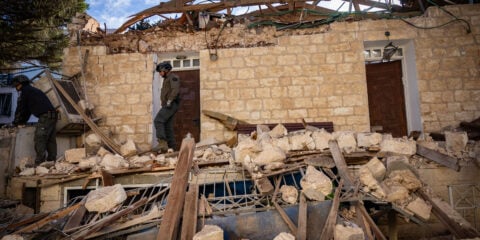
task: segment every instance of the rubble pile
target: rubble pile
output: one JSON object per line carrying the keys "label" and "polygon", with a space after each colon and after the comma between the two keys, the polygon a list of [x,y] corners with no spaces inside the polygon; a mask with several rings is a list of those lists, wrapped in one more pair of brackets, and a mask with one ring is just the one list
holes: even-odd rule
{"label": "rubble pile", "polygon": [[[393,138],[390,134],[368,133],[358,133],[349,131],[329,132],[309,126],[302,130],[289,132],[281,123],[271,129],[263,125],[258,125],[257,130],[248,135],[239,135],[237,144],[233,149],[222,143],[199,144],[191,149],[192,154],[186,153],[183,144],[180,152],[161,154],[149,152],[139,153],[131,140],[121,146],[122,156],[113,153],[93,140],[88,147],[68,150],[63,161],[38,167],[32,172],[46,174],[58,172],[69,173],[92,171],[102,174],[141,169],[147,171],[168,171],[175,170],[173,184],[180,179],[188,184],[187,174],[193,168],[184,161],[192,161],[194,168],[210,167],[209,163],[219,163],[223,168],[244,172],[253,185],[251,202],[245,205],[232,202],[231,211],[255,212],[255,206],[259,205],[278,212],[288,228],[276,232],[272,239],[307,239],[307,205],[330,201],[330,211],[323,224],[317,223],[316,234],[324,239],[387,239],[370,215],[376,212],[375,204],[380,203],[413,223],[427,223],[435,216],[451,234],[459,238],[479,237],[478,232],[446,203],[437,197],[427,185],[421,180],[417,171],[418,164],[440,164],[458,171],[461,161],[472,161],[479,155],[471,152],[476,144],[465,139],[465,134],[461,132],[449,132],[445,142],[435,142],[427,135],[418,138]],[[215,196],[206,197],[194,192],[194,183],[190,182],[188,191],[168,191],[167,187],[152,196],[134,197],[144,190],[138,189],[124,191],[121,185],[111,182],[108,186],[92,191],[80,201],[52,213],[48,216],[61,216],[63,221],[55,222],[56,229],[63,229],[63,234],[69,234],[74,239],[89,238],[130,228],[134,225],[157,227],[163,224],[179,224],[163,218],[168,212],[170,206],[174,204],[183,211],[184,222],[188,222],[187,213],[193,214],[193,219],[203,216],[211,217],[222,210],[217,205],[225,206],[224,202],[215,202]],[[204,222],[202,231],[192,233],[193,239],[223,239],[224,234],[233,234],[225,225],[213,225]],[[4,229],[3,234],[17,234],[30,235],[54,222],[45,221],[32,227],[24,225]],[[66,227],[76,216],[82,208],[83,226],[77,225],[77,233]],[[298,205],[298,224],[293,222],[283,208]],[[284,174],[297,174],[299,182],[285,180]],[[235,197],[230,188],[222,198]],[[94,216],[102,213],[103,218],[84,218],[87,214]],[[86,148],[96,148],[95,154],[88,154]],[[191,212],[188,205],[198,201]],[[164,201],[172,197],[180,202]],[[137,209],[147,210],[139,215]],[[373,207],[366,208],[366,201]],[[182,218],[180,210],[177,217]],[[22,173],[33,170],[25,169]],[[197,225],[196,221],[190,224]]]}

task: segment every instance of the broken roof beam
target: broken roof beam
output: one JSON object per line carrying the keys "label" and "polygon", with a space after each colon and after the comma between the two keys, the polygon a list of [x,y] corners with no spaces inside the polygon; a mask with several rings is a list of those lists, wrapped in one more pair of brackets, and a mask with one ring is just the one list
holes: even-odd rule
{"label": "broken roof beam", "polygon": [[416,153],[421,156],[431,160],[442,165],[452,169],[456,171],[460,171],[460,167],[458,161],[458,159],[447,155],[437,151],[425,147],[419,144],[416,145],[417,150]]}

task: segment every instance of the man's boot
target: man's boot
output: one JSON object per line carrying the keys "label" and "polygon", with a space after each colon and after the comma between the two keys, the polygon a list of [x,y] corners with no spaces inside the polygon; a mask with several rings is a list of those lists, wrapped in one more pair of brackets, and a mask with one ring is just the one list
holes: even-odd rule
{"label": "man's boot", "polygon": [[168,148],[168,145],[166,140],[162,139],[158,139],[158,144],[153,148],[152,149],[153,152],[158,152],[163,153],[167,152]]}

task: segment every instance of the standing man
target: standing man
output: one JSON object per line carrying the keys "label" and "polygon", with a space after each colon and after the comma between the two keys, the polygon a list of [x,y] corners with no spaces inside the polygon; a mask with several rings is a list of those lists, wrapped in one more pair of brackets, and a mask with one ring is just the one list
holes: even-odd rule
{"label": "standing man", "polygon": [[35,165],[38,165],[46,160],[49,161],[55,161],[57,155],[56,132],[57,113],[55,109],[45,93],[38,89],[31,86],[28,78],[24,75],[17,75],[12,79],[12,84],[20,94],[17,102],[17,106],[13,123],[14,126],[26,124],[32,113],[38,120],[34,135],[34,142],[36,154]]}
{"label": "standing man", "polygon": [[156,65],[156,70],[163,78],[163,82],[161,90],[161,104],[162,106],[160,110],[157,114],[154,120],[154,125],[156,129],[156,134],[158,141],[158,145],[153,150],[155,151],[166,152],[169,148],[174,149],[176,148],[175,137],[173,126],[174,120],[174,116],[179,107],[180,98],[179,97],[180,81],[179,77],[175,74],[171,72],[173,66],[168,62],[163,62]]}

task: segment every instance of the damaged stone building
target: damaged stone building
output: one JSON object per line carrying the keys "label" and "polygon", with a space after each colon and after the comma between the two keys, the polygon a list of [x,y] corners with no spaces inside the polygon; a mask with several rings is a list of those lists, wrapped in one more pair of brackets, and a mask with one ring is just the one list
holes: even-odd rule
{"label": "damaged stone building", "polygon": [[[422,14],[389,17],[375,16],[362,19],[356,16],[321,22],[304,6],[292,16],[274,15],[270,24],[253,22],[251,17],[237,18],[207,16],[203,26],[186,15],[183,25],[169,22],[148,29],[123,32],[124,26],[111,35],[99,30],[91,20],[77,19],[70,29],[85,29],[71,32],[72,44],[64,50],[62,75],[43,74],[35,84],[44,90],[51,89],[60,105],[71,105],[57,85],[59,81],[78,105],[88,112],[61,126],[59,161],[29,174],[18,174],[22,164],[23,139],[28,139],[29,130],[3,131],[1,144],[4,170],[2,194],[13,201],[15,206],[26,205],[32,209],[29,223],[19,224],[18,217],[2,223],[2,234],[30,236],[35,233],[52,234],[51,228],[62,228],[65,235],[76,239],[155,236],[162,240],[161,232],[184,239],[291,239],[352,239],[428,239],[437,237],[478,238],[478,193],[480,146],[478,140],[480,109],[480,4],[453,4],[427,7]],[[188,134],[195,142],[164,155],[149,152],[156,138],[152,120],[160,108],[161,77],[155,71],[156,64],[168,60],[181,80],[181,107],[175,119],[176,139],[179,144]],[[171,194],[181,194],[180,223],[167,218],[172,208],[165,189]],[[100,203],[90,203],[82,196],[107,188]],[[143,14],[174,12],[167,6],[160,6]],[[50,220],[35,228],[30,226],[40,214]],[[176,173],[183,170],[189,173],[182,183]],[[178,232],[168,232],[165,222],[171,223]],[[188,11],[199,11],[201,5],[190,5]],[[128,25],[145,15],[138,13]],[[292,24],[275,25],[278,19]],[[270,4],[269,11],[280,11]],[[101,208],[107,202],[114,205]]]}

